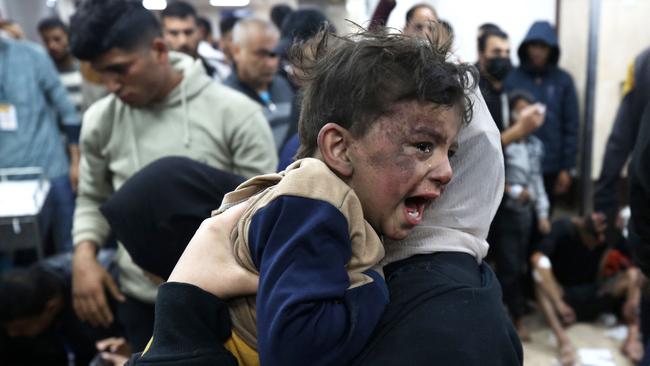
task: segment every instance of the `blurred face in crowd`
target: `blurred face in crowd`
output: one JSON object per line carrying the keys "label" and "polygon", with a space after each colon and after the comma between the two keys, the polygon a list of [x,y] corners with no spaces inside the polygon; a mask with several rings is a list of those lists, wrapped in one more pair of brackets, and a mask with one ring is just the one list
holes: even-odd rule
{"label": "blurred face in crowd", "polygon": [[131,51],[117,48],[111,49],[90,62],[92,66],[100,75],[107,89],[125,103],[133,107],[144,107],[164,97],[166,92],[165,88],[169,78],[166,74],[170,71],[167,47],[161,38],[154,38],[151,44],[142,46]]}
{"label": "blurred face in crowd", "polygon": [[496,36],[489,36],[486,41],[485,51],[480,55],[481,60],[486,60],[492,58],[510,58],[510,45],[508,39],[503,38]]}
{"label": "blurred face in crowd", "polygon": [[165,17],[162,19],[162,23],[164,39],[170,49],[174,51],[182,52],[196,58],[197,56],[198,45],[201,39],[201,35],[195,18],[190,16],[184,18],[170,17]]}
{"label": "blurred face in crowd", "polygon": [[234,48],[232,40],[232,30],[230,31],[225,33],[221,35],[220,43],[220,47],[222,51],[231,64],[234,60],[233,55],[233,48]]}
{"label": "blurred face in crowd", "polygon": [[264,28],[256,27],[249,30],[246,38],[241,40],[241,44],[234,44],[234,58],[237,68],[237,74],[240,80],[255,89],[265,89],[272,80],[278,70],[279,64],[279,57],[273,50],[279,40],[279,35],[276,33],[265,32]]}
{"label": "blurred face in crowd", "polygon": [[549,46],[544,43],[540,42],[532,42],[528,44],[526,51],[531,66],[535,68],[540,68],[544,67],[547,63],[551,50]]}
{"label": "blurred face in crowd", "polygon": [[61,299],[57,297],[48,301],[45,306],[45,308],[39,315],[11,320],[4,324],[4,327],[9,337],[35,337],[41,334],[47,330],[61,310],[62,306]]}
{"label": "blurred face in crowd", "polygon": [[479,56],[479,62],[482,72],[489,74],[494,81],[503,81],[512,67],[510,59],[510,45],[508,39],[497,36],[489,36],[486,40],[485,49]]}
{"label": "blurred face in crowd", "polygon": [[412,36],[431,37],[433,29],[433,22],[439,21],[436,15],[429,7],[418,7],[414,12],[412,17],[406,26],[404,30],[404,34]]}
{"label": "blurred face in crowd", "polygon": [[68,36],[62,28],[58,27],[54,27],[45,29],[40,32],[41,37],[49,54],[53,60],[57,63],[64,61],[69,55],[69,51]]}

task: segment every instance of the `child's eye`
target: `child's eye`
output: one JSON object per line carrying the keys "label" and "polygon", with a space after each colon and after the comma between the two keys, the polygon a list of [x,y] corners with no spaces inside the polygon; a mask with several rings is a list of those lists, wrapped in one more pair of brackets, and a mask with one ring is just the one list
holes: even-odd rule
{"label": "child's eye", "polygon": [[422,143],[417,143],[414,145],[420,152],[427,153],[431,153],[433,149],[433,145],[430,143],[420,142]]}
{"label": "child's eye", "polygon": [[456,153],[456,149],[451,149],[451,147],[448,151],[448,158],[452,158]]}

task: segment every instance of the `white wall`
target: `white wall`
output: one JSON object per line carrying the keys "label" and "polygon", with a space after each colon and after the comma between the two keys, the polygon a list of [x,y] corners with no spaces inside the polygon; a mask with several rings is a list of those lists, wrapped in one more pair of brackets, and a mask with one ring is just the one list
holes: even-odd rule
{"label": "white wall", "polygon": [[15,21],[20,25],[28,39],[35,42],[40,42],[40,38],[36,29],[38,22],[43,18],[53,15],[53,9],[46,7],[46,0],[12,0],[8,1],[4,1],[4,8],[2,12],[4,17]]}
{"label": "white wall", "polygon": [[628,64],[644,49],[650,45],[650,32],[648,32],[648,16],[650,16],[650,0],[602,0],[597,79],[595,102],[594,141],[594,146],[592,158],[592,177],[596,179],[600,172],[607,139],[609,135],[621,97],[622,85],[626,75]]}

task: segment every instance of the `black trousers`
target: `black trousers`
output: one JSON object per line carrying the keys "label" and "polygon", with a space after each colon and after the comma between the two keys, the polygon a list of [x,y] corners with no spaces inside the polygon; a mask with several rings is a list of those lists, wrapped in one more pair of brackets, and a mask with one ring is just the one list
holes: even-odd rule
{"label": "black trousers", "polygon": [[494,241],[490,243],[496,269],[496,274],[503,291],[503,299],[513,319],[518,319],[524,315],[525,298],[523,286],[527,268],[527,260],[530,247],[533,218],[532,206],[527,210],[517,211],[506,208],[500,210],[493,223],[493,237]]}
{"label": "black trousers", "polygon": [[155,307],[153,303],[146,303],[126,295],[126,301],[122,303],[118,303],[117,312],[117,319],[119,323],[123,328],[125,337],[131,346],[134,352],[139,352],[143,350],[149,341],[153,333]]}
{"label": "black trousers", "polygon": [[553,212],[554,207],[557,197],[554,192],[555,192],[555,183],[560,172],[553,172],[551,173],[544,173],[543,177],[545,190],[547,194],[549,201],[550,206],[549,207],[549,216],[551,216]]}
{"label": "black trousers", "polygon": [[416,256],[391,264],[384,269],[390,293],[390,302],[370,342],[354,364],[378,366],[385,365],[521,365],[523,361],[522,345],[502,305],[500,286],[493,272],[485,262],[478,265],[474,257],[463,253],[444,252],[433,254]]}

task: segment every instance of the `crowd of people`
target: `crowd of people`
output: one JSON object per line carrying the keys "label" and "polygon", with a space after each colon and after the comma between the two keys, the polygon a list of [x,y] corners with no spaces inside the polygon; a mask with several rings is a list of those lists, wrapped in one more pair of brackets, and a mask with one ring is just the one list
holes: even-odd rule
{"label": "crowd of people", "polygon": [[[267,18],[221,16],[217,41],[210,22],[185,1],[173,1],[157,15],[130,0],[87,0],[79,4],[68,24],[55,16],[37,24],[44,48],[25,40],[18,24],[0,18],[0,168],[39,167],[52,184],[38,220],[48,258],[37,262],[27,253],[11,253],[12,264],[0,270],[0,363],[10,365],[403,365],[522,365],[522,343],[531,340],[524,316],[537,309],[557,339],[557,358],[562,365],[575,365],[578,355],[565,329],[577,321],[592,321],[606,313],[615,313],[628,330],[620,351],[634,363],[650,365],[645,339],[650,333],[650,301],[644,291],[650,270],[650,112],[646,111],[650,92],[650,50],[632,61],[595,190],[594,211],[582,216],[554,217],[559,198],[575,190],[579,122],[578,101],[572,75],[558,66],[560,47],[554,26],[544,21],[534,22],[517,50],[519,66],[511,64],[511,46],[506,30],[488,22],[477,29],[477,63],[462,63],[450,52],[454,29],[429,4],[417,4],[408,10],[402,33],[384,27],[396,1],[380,0],[366,29],[342,36],[317,8],[274,7]],[[616,187],[628,158],[629,208],[624,208]]]}

